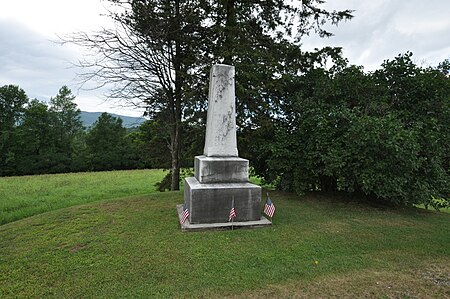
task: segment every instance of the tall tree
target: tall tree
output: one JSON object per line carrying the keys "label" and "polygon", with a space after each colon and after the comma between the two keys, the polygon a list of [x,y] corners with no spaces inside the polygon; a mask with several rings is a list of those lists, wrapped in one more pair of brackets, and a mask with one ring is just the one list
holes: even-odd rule
{"label": "tall tree", "polygon": [[[295,69],[299,61],[311,62],[312,58],[318,58],[332,50],[313,55],[304,55],[299,49],[300,37],[315,29],[322,37],[331,34],[321,28],[327,20],[335,24],[351,17],[350,11],[328,12],[319,8],[323,0],[303,0],[298,7],[281,0],[263,1],[211,0],[175,1],[165,0],[109,0],[110,3],[120,7],[109,15],[116,22],[116,28],[111,30],[105,29],[94,34],[81,33],[67,40],[95,51],[93,60],[83,61],[80,65],[86,69],[84,80],[97,79],[100,87],[112,83],[112,90],[109,97],[113,99],[125,99],[132,104],[146,106],[149,115],[166,123],[170,128],[171,175],[171,190],[179,190],[182,121],[191,120],[202,124],[206,102],[208,75],[211,64],[221,62],[236,64],[238,69],[237,80],[238,107],[240,124],[247,122],[260,112],[273,108],[275,96],[282,94],[280,85],[275,85],[277,79],[289,69]],[[291,41],[290,36],[298,38]],[[294,20],[299,20],[296,26]]]}
{"label": "tall tree", "polygon": [[106,84],[113,84],[109,99],[125,99],[130,105],[139,105],[147,107],[147,114],[156,119],[160,119],[170,130],[171,174],[171,190],[178,190],[180,177],[181,127],[188,92],[187,73],[192,74],[197,69],[196,64],[200,59],[196,58],[198,53],[202,52],[200,48],[203,29],[202,22],[206,13],[201,4],[204,1],[158,1],[110,0],[109,2],[120,7],[120,13],[113,12],[109,15],[116,23],[116,28],[112,30],[105,29],[93,35],[80,33],[68,41],[96,50],[95,59],[83,61],[80,65],[88,70],[84,75],[83,80],[97,79],[100,87]]}
{"label": "tall tree", "polygon": [[25,110],[24,105],[28,102],[28,98],[24,90],[17,86],[13,85],[7,85],[0,87],[0,176],[3,175],[14,174],[14,167],[16,158],[13,149],[12,151],[15,139],[16,127]]}
{"label": "tall tree", "polygon": [[76,170],[75,167],[74,162],[79,160],[79,152],[82,148],[82,144],[79,140],[84,134],[84,129],[80,117],[81,111],[77,107],[76,103],[74,103],[75,97],[67,86],[62,86],[56,96],[51,98],[49,111],[52,117],[52,128],[54,132],[55,154],[54,159],[56,163],[55,169],[52,170],[55,172],[66,172]]}
{"label": "tall tree", "polygon": [[54,141],[55,137],[52,122],[52,117],[46,104],[34,99],[27,106],[24,112],[23,120],[17,129],[17,147],[15,151],[17,156],[16,163],[16,173],[22,175],[27,174],[36,174],[49,173],[55,165],[54,158],[56,150]]}
{"label": "tall tree", "polygon": [[326,58],[331,57],[337,59],[341,49],[329,47],[312,52],[305,52],[301,50],[301,41],[304,36],[314,32],[324,38],[333,34],[323,28],[326,23],[337,25],[340,21],[352,19],[351,10],[335,11],[330,12],[320,7],[326,1],[320,0],[286,1],[280,0],[259,1],[255,0],[242,1],[236,0],[220,0],[215,7],[214,14],[213,51],[217,61],[236,66],[236,89],[238,121],[239,127],[260,125],[260,118],[270,117],[280,112],[279,107],[286,93],[285,84],[291,77],[303,72],[312,67],[317,63],[323,63]]}
{"label": "tall tree", "polygon": [[109,170],[122,169],[124,164],[123,160],[126,150],[124,139],[126,135],[126,130],[122,125],[122,118],[117,118],[107,113],[102,113],[86,136],[86,140],[88,157],[92,170]]}
{"label": "tall tree", "polygon": [[56,97],[50,99],[49,105],[35,99],[29,102],[22,113],[21,120],[16,128],[14,154],[15,154],[15,174],[26,174],[55,173],[86,170],[83,156],[84,154],[84,130],[79,116],[80,111],[74,102],[75,98],[67,87],[63,86]]}
{"label": "tall tree", "polygon": [[158,120],[148,120],[139,126],[138,130],[133,133],[133,139],[139,149],[146,167],[151,168],[159,168],[170,169],[170,165],[171,157],[169,149],[170,147],[170,135],[169,128],[162,122]]}

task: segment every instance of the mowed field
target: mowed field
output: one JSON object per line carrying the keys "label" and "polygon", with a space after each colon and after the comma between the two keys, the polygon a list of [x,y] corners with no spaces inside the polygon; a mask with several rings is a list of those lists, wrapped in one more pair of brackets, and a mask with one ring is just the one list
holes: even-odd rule
{"label": "mowed field", "polygon": [[155,183],[161,180],[165,173],[161,170],[135,170],[131,171],[117,171],[95,172],[60,174],[0,178],[0,224],[2,224],[45,212],[76,205],[107,199],[119,198],[125,196],[147,194],[156,192]]}
{"label": "mowed field", "polygon": [[156,192],[154,184],[165,175],[160,170],[139,170],[93,173],[0,178],[0,206],[1,210],[0,241],[0,298],[48,297],[111,298],[137,297],[142,298],[330,298],[366,297],[371,298],[450,298],[450,214],[411,208],[392,208],[372,206],[325,194],[309,194],[299,197],[293,194],[269,191],[276,208],[273,226],[260,229],[246,229],[184,233],[180,231],[175,206],[183,201],[183,192]]}

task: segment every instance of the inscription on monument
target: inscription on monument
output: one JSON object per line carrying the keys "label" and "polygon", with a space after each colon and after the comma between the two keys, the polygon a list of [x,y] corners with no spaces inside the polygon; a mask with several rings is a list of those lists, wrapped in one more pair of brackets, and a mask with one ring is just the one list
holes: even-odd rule
{"label": "inscription on monument", "polygon": [[210,157],[217,156],[224,157],[229,156],[234,157],[238,156],[236,136],[235,105],[235,85],[234,83],[235,71],[233,66],[219,64],[212,67],[210,75],[210,85],[207,118],[206,134],[204,151],[204,155]]}

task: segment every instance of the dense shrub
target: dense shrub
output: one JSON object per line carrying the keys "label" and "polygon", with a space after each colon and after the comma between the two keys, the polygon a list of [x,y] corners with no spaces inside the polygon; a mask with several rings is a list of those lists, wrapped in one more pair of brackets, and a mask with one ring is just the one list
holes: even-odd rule
{"label": "dense shrub", "polygon": [[365,194],[370,198],[390,201],[397,204],[423,204],[437,207],[448,205],[450,196],[449,154],[450,134],[450,81],[447,73],[439,68],[422,68],[415,65],[409,53],[385,62],[380,70],[373,73],[366,73],[360,68],[352,66],[328,71],[323,69],[315,69],[297,79],[293,86],[298,90],[295,96],[287,99],[283,114],[278,116],[273,128],[275,133],[271,139],[257,143],[252,147],[255,169],[268,180],[276,183],[279,189],[301,192],[313,190],[340,191],[356,194]]}

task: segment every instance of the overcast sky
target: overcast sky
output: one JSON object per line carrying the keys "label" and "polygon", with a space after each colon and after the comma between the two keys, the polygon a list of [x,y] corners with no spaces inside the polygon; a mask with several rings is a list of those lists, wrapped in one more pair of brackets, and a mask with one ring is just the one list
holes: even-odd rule
{"label": "overcast sky", "polygon": [[[55,96],[62,85],[67,85],[77,97],[76,101],[80,109],[86,111],[104,111],[126,115],[139,116],[143,112],[115,106],[105,102],[100,91],[79,90],[76,78],[76,69],[70,66],[82,57],[82,53],[73,46],[62,46],[54,43],[58,35],[64,35],[79,31],[92,31],[104,26],[108,26],[108,19],[100,15],[105,12],[104,3],[100,0],[0,0],[0,86],[7,84],[18,85],[25,90],[29,97],[47,101],[51,96]],[[324,7],[328,9],[353,9],[355,17],[350,21],[331,28],[335,36],[328,39],[323,39],[313,36],[304,41],[303,48],[308,50],[327,45],[343,47],[344,55],[352,64],[363,65],[366,70],[376,70],[385,59],[391,59],[400,53],[404,53],[409,50],[414,53],[413,59],[421,65],[436,65],[445,59],[450,59],[450,0],[328,0]]]}

